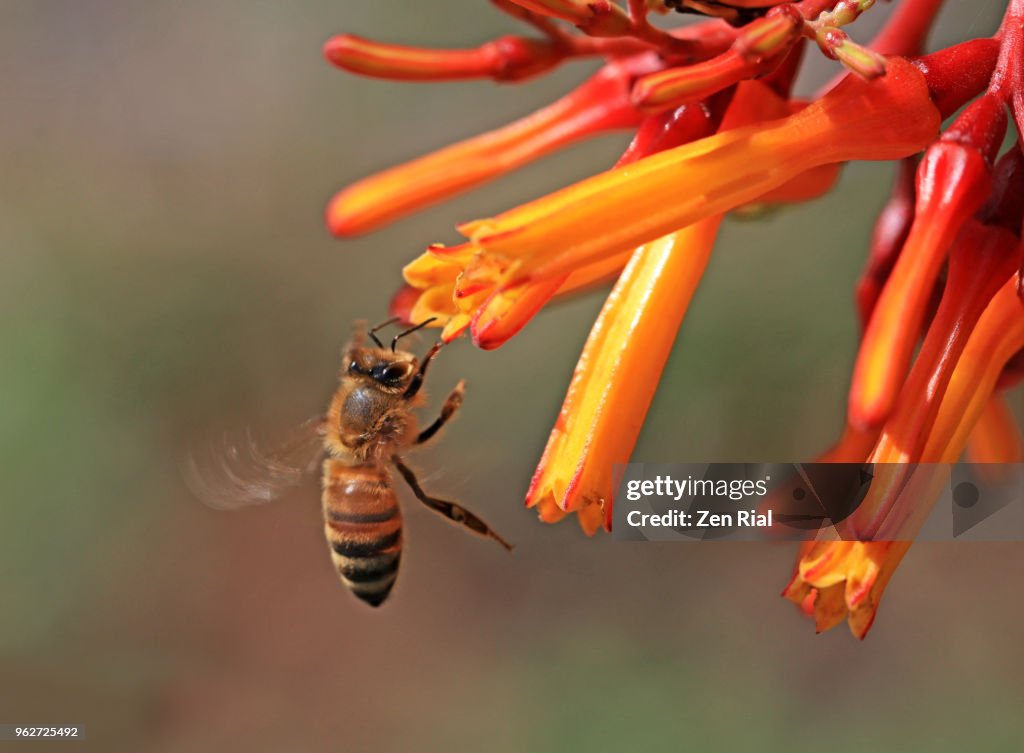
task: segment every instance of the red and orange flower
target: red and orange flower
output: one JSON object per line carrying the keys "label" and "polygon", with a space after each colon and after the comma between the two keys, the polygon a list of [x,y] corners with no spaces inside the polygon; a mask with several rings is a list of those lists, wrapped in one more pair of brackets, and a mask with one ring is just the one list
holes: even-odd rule
{"label": "red and orange flower", "polygon": [[[1021,281],[1024,156],[1018,143],[1000,155],[1009,117],[1024,126],[1024,0],[1011,0],[998,34],[921,56],[923,42],[942,0],[903,0],[880,35],[868,47],[854,43],[843,29],[872,7],[875,0],[729,1],[698,3],[687,0],[492,0],[495,6],[539,31],[537,38],[509,36],[466,50],[430,50],[383,44],[343,34],[328,41],[324,53],[337,66],[362,75],[417,81],[472,79],[523,81],[573,59],[598,56],[604,64],[591,78],[558,101],[521,120],[365,179],[341,191],[328,205],[327,224],[340,237],[367,232],[503,174],[575,141],[610,130],[632,129],[634,140],[615,167],[498,215],[458,226],[466,241],[451,247],[433,245],[404,268],[405,286],[395,298],[396,313],[415,321],[434,317],[446,342],[467,332],[480,348],[499,348],[551,300],[602,282],[616,282],[591,332],[525,501],[550,523],[574,513],[588,534],[611,526],[614,464],[628,462],[673,342],[708,261],[723,216],[749,206],[810,200],[830,190],[843,163],[858,160],[901,160],[894,196],[880,217],[856,299],[864,330],[852,381],[846,431],[822,460],[887,463],[953,462],[966,450],[979,462],[1021,460],[1022,442],[1001,393],[1024,372],[1024,307]],[[860,540],[806,544],[785,595],[814,615],[820,631],[847,619],[859,638],[870,628],[885,585],[910,544],[889,526],[892,498],[880,479],[850,523]],[[809,41],[848,72],[811,101],[795,99],[791,87]],[[673,10],[701,12],[718,17],[666,31],[649,23],[648,14]],[[942,122],[964,108],[944,132]]]}

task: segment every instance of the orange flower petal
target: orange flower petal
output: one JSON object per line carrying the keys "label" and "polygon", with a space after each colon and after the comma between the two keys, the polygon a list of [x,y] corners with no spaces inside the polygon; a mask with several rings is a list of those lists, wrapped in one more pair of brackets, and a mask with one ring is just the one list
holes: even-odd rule
{"label": "orange flower petal", "polygon": [[443,328],[441,336],[441,340],[445,342],[450,342],[463,333],[471,325],[472,317],[466,314],[460,313],[453,316]]}
{"label": "orange flower petal", "polygon": [[525,283],[511,287],[503,287],[494,292],[478,311],[474,317],[472,327],[473,343],[479,347],[486,350],[497,348],[518,332],[555,294],[564,282],[566,278],[555,278],[535,283]]}
{"label": "orange flower petal", "polygon": [[452,302],[452,284],[434,286],[422,292],[413,305],[409,313],[410,319],[417,322],[436,317],[437,319],[433,326],[440,326],[447,322],[456,312]]}
{"label": "orange flower petal", "polygon": [[861,594],[855,604],[850,603],[849,590],[847,597],[847,604],[850,611],[848,622],[852,633],[859,639],[864,639],[873,624],[884,590],[899,564],[910,547],[910,542],[867,542],[862,545],[866,550],[877,552],[872,557],[880,560],[873,569],[874,574],[869,589],[856,588],[854,593]]}
{"label": "orange flower petal", "polygon": [[822,633],[842,623],[849,613],[845,603],[845,593],[842,583],[837,583],[831,586],[818,589],[814,605],[814,615],[816,632]]}
{"label": "orange flower petal", "polygon": [[[402,273],[406,282],[417,288],[426,288],[441,284],[453,283],[473,254],[473,249],[468,243],[461,246],[448,249],[437,246],[433,246],[403,268]],[[468,249],[468,253],[463,252]]]}

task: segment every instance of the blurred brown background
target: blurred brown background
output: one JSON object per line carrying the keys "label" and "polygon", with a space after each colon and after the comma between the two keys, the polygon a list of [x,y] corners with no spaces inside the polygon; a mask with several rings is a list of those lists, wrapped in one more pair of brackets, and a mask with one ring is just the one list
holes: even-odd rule
{"label": "blurred brown background", "polygon": [[[607,166],[624,144],[624,135],[574,149],[478,192],[358,241],[327,238],[321,211],[334,189],[373,170],[498,124],[553,99],[587,74],[585,63],[519,89],[482,84],[415,86],[354,79],[324,63],[319,46],[342,29],[402,43],[472,45],[516,27],[484,3],[462,0],[419,2],[181,0],[1,2],[0,45],[0,458],[0,723],[85,724],[90,741],[22,744],[25,750],[265,751],[888,750],[1012,750],[1021,742],[1021,545],[921,545],[914,549],[889,587],[875,630],[862,645],[841,628],[821,637],[779,596],[796,553],[792,545],[621,545],[602,534],[588,541],[573,522],[540,525],[520,504],[601,294],[548,310],[504,349],[484,354],[463,342],[445,352],[430,380],[435,404],[461,375],[471,384],[466,406],[441,443],[415,457],[431,490],[464,501],[518,545],[513,555],[455,530],[404,496],[409,541],[399,584],[388,605],[372,611],[343,591],[328,564],[314,479],[279,504],[230,515],[206,509],[185,491],[180,466],[186,451],[227,429],[277,430],[319,411],[333,388],[339,351],[354,318],[382,319],[401,266],[430,241],[453,241],[455,221],[491,213]],[[752,223],[728,222],[634,457],[644,461],[794,460],[812,457],[838,435],[856,333],[851,296],[874,215],[888,190],[889,166],[855,165],[828,199]],[[1002,2],[949,2],[932,46],[994,31]],[[864,40],[890,10],[879,5],[853,32]],[[805,88],[836,70],[821,60]]]}

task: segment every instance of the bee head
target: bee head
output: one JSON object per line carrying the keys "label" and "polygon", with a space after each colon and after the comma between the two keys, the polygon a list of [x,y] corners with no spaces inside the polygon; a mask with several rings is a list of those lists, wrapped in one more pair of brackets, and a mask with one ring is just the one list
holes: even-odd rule
{"label": "bee head", "polygon": [[349,377],[371,382],[391,392],[403,391],[408,387],[418,370],[418,362],[415,356],[405,351],[394,351],[378,348],[353,347],[349,349],[345,373]]}
{"label": "bee head", "polygon": [[[357,323],[356,334],[346,353],[346,359],[343,368],[343,378],[357,379],[387,393],[395,394],[400,393],[408,399],[417,393],[422,383],[427,363],[436,355],[440,345],[435,345],[422,363],[410,352],[397,349],[398,340],[432,323],[436,318],[430,318],[413,327],[400,332],[391,339],[390,347],[386,347],[375,332],[399,320],[393,319],[376,326],[366,332],[361,323]],[[372,339],[375,348],[364,345],[367,336]]]}

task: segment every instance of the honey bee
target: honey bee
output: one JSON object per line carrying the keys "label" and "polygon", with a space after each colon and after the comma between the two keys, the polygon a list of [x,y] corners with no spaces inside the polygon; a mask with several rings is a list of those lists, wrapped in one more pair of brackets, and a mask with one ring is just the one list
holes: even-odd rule
{"label": "honey bee", "polygon": [[[433,318],[396,334],[387,348],[375,333],[399,320],[395,318],[366,331],[363,323],[357,323],[353,339],[345,349],[339,385],[324,416],[309,420],[299,431],[297,439],[266,455],[250,440],[244,452],[230,445],[220,467],[221,483],[211,483],[193,462],[188,478],[195,493],[214,507],[229,508],[270,501],[302,478],[322,457],[322,507],[325,533],[334,565],[343,584],[363,601],[377,608],[388,597],[396,581],[403,545],[402,515],[390,478],[393,467],[425,506],[454,522],[511,550],[512,546],[476,515],[456,503],[429,496],[400,454],[407,448],[427,442],[449,421],[463,402],[465,383],[460,380],[445,401],[437,419],[421,430],[412,411],[423,402],[422,389],[427,369],[442,347],[440,342],[432,346],[422,360],[396,346],[401,339],[429,324]],[[296,462],[295,457],[308,444],[313,444],[314,462]]]}
{"label": "honey bee", "polygon": [[664,0],[666,7],[673,9],[681,13],[692,13],[721,18],[731,24],[738,26],[744,25],[764,15],[774,6],[782,4],[787,0]]}

